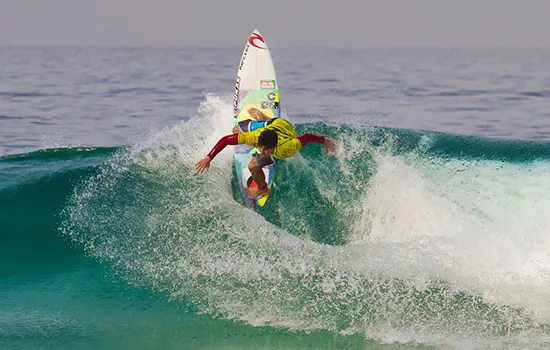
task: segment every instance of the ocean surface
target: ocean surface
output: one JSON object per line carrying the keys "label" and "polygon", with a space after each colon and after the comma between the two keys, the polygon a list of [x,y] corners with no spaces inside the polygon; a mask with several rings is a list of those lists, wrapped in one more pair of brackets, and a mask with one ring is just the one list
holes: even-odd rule
{"label": "ocean surface", "polygon": [[296,124],[298,133],[312,132],[335,138],[342,148],[337,155],[326,156],[319,145],[308,145],[299,155],[280,163],[275,179],[277,189],[266,207],[249,210],[242,206],[230,149],[217,156],[208,174],[196,176],[193,165],[232,127],[232,94],[241,48],[229,49],[0,48],[0,349],[549,349],[550,340],[550,49],[458,49],[426,48],[349,50],[272,48],[280,88],[283,115]]}

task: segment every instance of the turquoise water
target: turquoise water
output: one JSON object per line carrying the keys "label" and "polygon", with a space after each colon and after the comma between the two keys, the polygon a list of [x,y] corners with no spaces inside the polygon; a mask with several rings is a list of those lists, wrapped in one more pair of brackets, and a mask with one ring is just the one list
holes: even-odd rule
{"label": "turquoise water", "polygon": [[[547,243],[547,198],[539,192],[548,178],[550,145],[545,142],[492,140],[439,133],[320,123],[299,125],[297,131],[321,133],[337,139],[348,151],[337,156],[325,157],[319,145],[308,146],[299,156],[280,165],[276,180],[278,188],[268,206],[257,212],[241,207],[229,150],[219,155],[208,176],[196,176],[192,167],[198,156],[223,130],[223,124],[211,135],[194,130],[208,116],[199,116],[158,133],[134,147],[48,149],[1,158],[2,249],[0,340],[10,348],[328,348],[420,348],[470,346],[494,348],[519,347],[543,348],[548,344],[547,297],[547,255],[537,249]],[[214,97],[204,102],[222,110],[231,106]]]}
{"label": "turquoise water", "polygon": [[475,349],[544,349],[550,347],[550,218],[550,154],[548,110],[547,52],[543,50],[474,52],[426,50],[322,51],[274,51],[285,103],[283,113],[297,124],[298,133],[320,133],[338,140],[343,152],[327,157],[319,145],[308,145],[299,155],[280,164],[275,180],[277,188],[267,206],[252,211],[242,207],[229,149],[218,155],[208,174],[196,176],[193,166],[231,126],[231,91],[235,70],[240,50],[158,50],[1,49],[0,58],[6,68],[0,75],[0,349]]}

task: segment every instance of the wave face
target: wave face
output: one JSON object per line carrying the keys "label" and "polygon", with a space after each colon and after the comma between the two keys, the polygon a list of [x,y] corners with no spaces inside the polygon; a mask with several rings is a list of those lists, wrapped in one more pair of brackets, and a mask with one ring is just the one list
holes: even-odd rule
{"label": "wave face", "polygon": [[[492,140],[447,134],[340,124],[298,124],[298,133],[320,133],[338,140],[342,150],[337,156],[326,156],[319,145],[308,145],[298,156],[280,163],[275,181],[278,187],[266,207],[251,211],[242,206],[232,167],[232,151],[226,150],[217,157],[207,175],[196,176],[193,165],[232,125],[222,116],[230,114],[231,104],[210,95],[195,118],[166,129],[132,147],[51,149],[0,158],[1,267],[5,281],[32,279],[27,293],[38,284],[45,292],[34,297],[61,300],[62,288],[53,285],[60,277],[92,286],[74,291],[74,298],[96,293],[94,332],[78,317],[53,320],[21,313],[22,303],[8,287],[2,292],[15,297],[1,307],[11,315],[0,319],[1,339],[13,341],[32,328],[37,337],[47,338],[49,333],[96,337],[110,329],[101,319],[106,296],[119,300],[136,300],[146,294],[147,308],[137,302],[128,308],[137,313],[131,321],[190,318],[205,314],[223,322],[297,332],[316,331],[365,337],[379,344],[397,342],[471,348],[512,347],[543,348],[549,343],[550,299],[550,219],[547,213],[550,206],[550,143]],[[41,270],[55,276],[47,282],[31,277]],[[118,281],[115,288],[106,284],[104,274]],[[227,323],[214,323],[220,330]],[[217,125],[213,130],[202,126]]]}

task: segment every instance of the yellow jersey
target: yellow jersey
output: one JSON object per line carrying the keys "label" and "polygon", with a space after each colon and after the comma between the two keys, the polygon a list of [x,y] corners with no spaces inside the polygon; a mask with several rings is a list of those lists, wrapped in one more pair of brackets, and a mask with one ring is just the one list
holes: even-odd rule
{"label": "yellow jersey", "polygon": [[294,127],[286,119],[277,118],[267,126],[250,132],[240,132],[238,135],[238,144],[246,144],[254,147],[258,147],[258,140],[261,133],[264,129],[273,130],[277,133],[278,139],[277,144],[272,155],[273,157],[281,159],[285,158],[289,158],[295,155],[302,147],[302,143],[297,137]]}

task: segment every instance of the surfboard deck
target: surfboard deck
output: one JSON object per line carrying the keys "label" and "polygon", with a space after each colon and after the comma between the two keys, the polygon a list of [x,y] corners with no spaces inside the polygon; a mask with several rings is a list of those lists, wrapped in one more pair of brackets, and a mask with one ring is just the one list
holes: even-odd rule
{"label": "surfboard deck", "polygon": [[[274,66],[270,52],[264,39],[258,30],[254,30],[246,44],[239,64],[235,88],[234,105],[234,125],[245,120],[255,120],[247,111],[251,108],[256,108],[270,118],[280,118],[280,96]],[[251,198],[244,193],[243,188],[249,186],[251,175],[248,166],[255,153],[261,153],[257,148],[246,145],[236,145],[234,153],[234,163],[242,196],[246,206],[251,207],[257,204],[263,207],[269,198],[269,194],[259,198]],[[263,168],[268,188],[272,190],[276,164],[272,166]]]}

